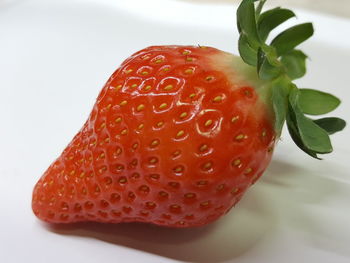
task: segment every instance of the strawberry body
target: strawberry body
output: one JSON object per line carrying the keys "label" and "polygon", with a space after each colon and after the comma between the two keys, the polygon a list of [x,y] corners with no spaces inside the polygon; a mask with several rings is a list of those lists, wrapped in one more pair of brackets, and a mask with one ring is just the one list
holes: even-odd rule
{"label": "strawberry body", "polygon": [[136,221],[174,227],[187,227],[204,225],[220,217],[238,202],[244,193],[262,174],[270,162],[275,140],[273,116],[270,106],[264,100],[266,92],[263,82],[259,81],[253,68],[244,64],[240,58],[213,48],[205,48],[189,46],[156,46],[141,50],[126,60],[109,79],[98,97],[91,114],[83,127],[59,157],[46,171],[34,189],[32,207],[35,214],[44,221],[55,223],[67,223],[85,221],[110,222],[114,223]]}

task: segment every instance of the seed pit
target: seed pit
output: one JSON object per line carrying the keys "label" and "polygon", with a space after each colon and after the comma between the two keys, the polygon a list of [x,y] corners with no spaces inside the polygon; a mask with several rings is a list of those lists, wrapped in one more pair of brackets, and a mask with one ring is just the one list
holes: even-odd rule
{"label": "seed pit", "polygon": [[100,202],[100,206],[103,208],[107,208],[109,205],[109,203],[105,200],[101,200]]}
{"label": "seed pit", "polygon": [[240,117],[238,115],[233,117],[232,116],[231,122],[234,123],[239,120]]}
{"label": "seed pit", "polygon": [[165,109],[168,105],[167,103],[163,103],[159,105],[159,109],[161,110]]}
{"label": "seed pit", "polygon": [[185,134],[184,130],[180,130],[176,135],[176,138],[180,138],[183,137],[184,133]]}
{"label": "seed pit", "polygon": [[132,145],[132,149],[135,150],[138,148],[139,144],[137,143],[135,143]]}
{"label": "seed pit", "polygon": [[184,166],[180,165],[177,166],[172,170],[176,173],[182,173],[184,170]]}
{"label": "seed pit", "polygon": [[113,181],[111,177],[105,177],[104,180],[105,185],[111,185]]}
{"label": "seed pit", "polygon": [[193,72],[195,71],[191,68],[189,68],[185,70],[184,73],[188,75],[195,73]]}
{"label": "seed pit", "polygon": [[115,159],[122,153],[122,149],[120,147],[116,147],[116,149],[113,154],[113,158]]}
{"label": "seed pit", "polygon": [[152,140],[150,145],[151,147],[152,148],[157,147],[160,143],[159,139],[156,139]]}
{"label": "seed pit", "polygon": [[145,207],[146,205],[146,208],[151,210],[155,208],[156,206],[157,205],[153,202],[149,202],[151,201],[147,202],[146,201]]}
{"label": "seed pit", "polygon": [[171,188],[176,189],[178,189],[180,186],[181,185],[177,182],[169,182],[168,184]]}
{"label": "seed pit", "polygon": [[179,119],[183,119],[187,117],[188,115],[188,113],[186,112],[182,112],[179,117],[181,118]]}
{"label": "seed pit", "polygon": [[235,139],[237,141],[241,141],[248,138],[248,136],[244,134],[240,134],[236,136]]}
{"label": "seed pit", "polygon": [[108,217],[108,213],[104,211],[100,210],[98,212],[99,216],[101,216],[103,218],[107,218]]}
{"label": "seed pit", "polygon": [[150,74],[152,70],[152,68],[147,66],[142,66],[144,67],[139,68],[137,72],[138,74],[142,76],[146,76]]}
{"label": "seed pit", "polygon": [[114,89],[116,91],[120,90],[122,87],[122,85],[121,84],[117,85]]}
{"label": "seed pit", "polygon": [[225,184],[221,184],[219,185],[218,185],[216,189],[217,189],[218,192],[220,192],[224,190],[225,188]]}
{"label": "seed pit", "polygon": [[133,202],[135,200],[136,196],[133,192],[130,191],[128,194],[127,198],[129,202]]}
{"label": "seed pit", "polygon": [[164,90],[169,91],[173,89],[174,88],[173,85],[170,84],[166,86],[165,85]]}
{"label": "seed pit", "polygon": [[246,97],[249,98],[253,98],[253,93],[252,88],[244,88],[243,92]]}
{"label": "seed pit", "polygon": [[94,204],[92,202],[88,201],[86,203],[85,201],[84,208],[88,210],[89,210],[93,208],[94,206]]}
{"label": "seed pit", "polygon": [[134,180],[136,180],[140,178],[140,174],[138,173],[134,173],[131,175],[131,179]]}
{"label": "seed pit", "polygon": [[209,148],[210,147],[206,144],[202,144],[199,148],[200,153],[201,152],[204,152],[208,150]]}
{"label": "seed pit", "polygon": [[245,175],[247,175],[251,173],[252,172],[252,168],[248,167],[250,168],[247,168],[244,172]]}
{"label": "seed pit", "polygon": [[110,200],[111,203],[115,203],[119,201],[121,198],[119,194],[117,193],[112,193],[109,200]]}
{"label": "seed pit", "polygon": [[121,212],[114,210],[111,211],[112,216],[116,217],[120,217],[121,216]]}
{"label": "seed pit", "polygon": [[87,194],[87,190],[84,186],[81,191],[82,194],[85,195]]}
{"label": "seed pit", "polygon": [[122,122],[122,118],[120,117],[118,117],[115,119],[115,123],[121,123]]}
{"label": "seed pit", "polygon": [[216,96],[213,100],[214,103],[217,103],[222,102],[223,98],[223,97],[219,95],[220,96]]}
{"label": "seed pit", "polygon": [[232,162],[232,166],[239,167],[240,167],[242,163],[240,159],[236,159]]}
{"label": "seed pit", "polygon": [[64,201],[61,205],[61,210],[64,211],[68,211],[69,209],[69,207],[67,203],[65,202]]}
{"label": "seed pit", "polygon": [[105,166],[103,166],[99,169],[98,170],[99,174],[103,174],[106,170],[107,172],[107,166],[103,165]]}
{"label": "seed pit", "polygon": [[132,209],[131,207],[127,206],[123,206],[122,211],[123,209],[123,212],[127,214],[131,213]]}
{"label": "seed pit", "polygon": [[180,156],[181,152],[180,150],[176,150],[176,151],[172,153],[173,158],[175,158],[179,156]]}
{"label": "seed pit", "polygon": [[129,165],[129,168],[135,168],[137,165],[138,164],[138,160],[137,159],[133,159]]}
{"label": "seed pit", "polygon": [[202,165],[202,170],[207,171],[211,170],[213,165],[214,164],[210,161],[205,163]]}
{"label": "seed pit", "polygon": [[64,221],[68,220],[69,216],[66,214],[61,214],[60,217],[61,220]]}
{"label": "seed pit", "polygon": [[[47,215],[49,217],[47,218],[53,219],[55,215],[55,213],[51,211],[49,211]],[[36,212],[36,214],[37,214],[37,213]]]}
{"label": "seed pit", "polygon": [[136,110],[139,112],[145,109],[145,105],[143,104],[141,104],[137,106]]}
{"label": "seed pit", "polygon": [[164,123],[165,122],[161,121],[157,123],[156,126],[157,128],[161,128],[164,124]]}
{"label": "seed pit", "polygon": [[205,180],[200,180],[202,181],[199,181],[196,183],[197,187],[204,187],[208,185],[209,183],[209,182]]}
{"label": "seed pit", "polygon": [[154,164],[158,163],[158,158],[154,157],[150,157],[152,158],[149,158],[148,163],[151,165],[156,165]]}
{"label": "seed pit", "polygon": [[206,202],[202,202],[200,205],[200,206],[202,209],[206,209],[210,207],[210,201],[204,201]]}
{"label": "seed pit", "polygon": [[124,106],[127,105],[128,102],[125,100],[121,101],[119,104],[120,106]]}
{"label": "seed pit", "polygon": [[189,214],[185,216],[185,219],[188,220],[193,220],[194,219],[194,215],[193,214]]}
{"label": "seed pit", "polygon": [[127,178],[124,176],[120,177],[118,180],[119,184],[123,185],[127,183]]}
{"label": "seed pit", "polygon": [[204,79],[209,82],[213,80],[215,78],[212,76],[208,76]]}
{"label": "seed pit", "polygon": [[124,165],[120,164],[116,164],[118,165],[115,165],[115,172],[118,173],[122,172],[125,168]]}
{"label": "seed pit", "polygon": [[196,198],[196,194],[194,193],[186,193],[184,196],[185,198],[191,200]]}
{"label": "seed pit", "polygon": [[161,191],[158,193],[160,197],[165,198],[166,198],[170,195],[168,193],[164,191]]}
{"label": "seed pit", "polygon": [[181,211],[181,206],[177,204],[172,204],[174,205],[170,205],[169,210],[170,208],[170,212],[175,213],[180,213]]}
{"label": "seed pit", "polygon": [[171,215],[167,214],[162,214],[162,218],[166,219],[167,220],[171,220]]}
{"label": "seed pit", "polygon": [[128,130],[126,128],[122,130],[120,134],[122,135],[126,135],[128,132]]}
{"label": "seed pit", "polygon": [[151,180],[152,179],[154,181],[158,181],[160,177],[160,175],[158,174],[152,174],[149,176]]}
{"label": "seed pit", "polygon": [[235,189],[234,187],[231,191],[231,194],[236,195],[234,194],[238,193],[239,189],[235,187]]}
{"label": "seed pit", "polygon": [[95,196],[96,195],[100,194],[101,190],[99,186],[97,185],[95,185],[94,192]]}
{"label": "seed pit", "polygon": [[152,89],[152,86],[148,85],[143,88],[145,89],[143,90],[148,91]]}
{"label": "seed pit", "polygon": [[204,125],[206,127],[208,127],[212,125],[213,124],[213,120],[210,119],[206,121]]}
{"label": "seed pit", "polygon": [[150,192],[150,188],[146,185],[141,185],[139,188],[139,192],[141,192],[143,194],[148,194]]}

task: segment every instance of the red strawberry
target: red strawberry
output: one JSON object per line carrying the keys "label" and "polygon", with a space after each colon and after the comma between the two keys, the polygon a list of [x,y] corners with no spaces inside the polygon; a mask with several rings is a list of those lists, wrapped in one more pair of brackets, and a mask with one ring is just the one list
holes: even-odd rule
{"label": "red strawberry", "polygon": [[[300,106],[294,101],[308,92],[299,92],[292,84],[288,66],[287,56],[278,54],[278,46],[274,46],[276,59],[282,63],[286,70],[277,74],[278,65],[273,65],[275,70],[272,74],[267,66],[275,58],[265,50],[272,47],[257,46],[255,62],[243,48],[253,46],[252,33],[245,30],[246,24],[240,20],[240,12],[246,13],[254,8],[253,1],[243,1],[238,13],[239,28],[241,32],[240,49],[243,59],[213,48],[186,46],[153,46],[140,51],[128,58],[114,73],[103,88],[85,125],[54,163],[46,171],[35,187],[32,206],[35,214],[44,221],[56,223],[66,223],[82,221],[117,222],[140,221],[175,227],[186,227],[203,225],[213,221],[229,211],[240,199],[245,191],[260,177],[270,162],[273,148],[285,118],[293,138],[299,146],[310,155],[329,152],[328,145],[324,151],[312,148],[303,131],[302,117],[307,118],[299,114]],[[326,133],[326,121],[311,122]],[[259,70],[244,63],[258,65]],[[289,61],[297,56],[289,53]],[[287,93],[275,92],[287,88]],[[287,112],[281,117],[280,111]]]}

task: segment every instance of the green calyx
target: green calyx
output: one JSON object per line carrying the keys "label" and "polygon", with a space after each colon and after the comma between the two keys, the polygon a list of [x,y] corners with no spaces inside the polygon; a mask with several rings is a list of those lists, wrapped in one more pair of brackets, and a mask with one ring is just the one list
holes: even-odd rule
{"label": "green calyx", "polygon": [[303,77],[306,73],[306,63],[307,55],[295,48],[311,37],[314,32],[313,25],[309,23],[300,24],[285,30],[279,34],[268,44],[266,42],[271,31],[296,15],[290,10],[278,7],[267,11],[261,12],[266,0],[243,0],[237,11],[237,24],[240,35],[239,42],[239,51],[244,62],[256,68],[259,78],[269,82],[271,86],[271,96],[270,100],[275,114],[275,130],[279,137],[286,121],[289,132],[296,145],[306,153],[315,158],[319,159],[318,154],[327,154],[333,150],[329,135],[333,134],[344,129],[346,125],[345,121],[339,118],[325,118],[314,120],[306,115],[320,115],[329,113],[339,106],[340,100],[333,95],[312,89],[298,89],[293,80]]}

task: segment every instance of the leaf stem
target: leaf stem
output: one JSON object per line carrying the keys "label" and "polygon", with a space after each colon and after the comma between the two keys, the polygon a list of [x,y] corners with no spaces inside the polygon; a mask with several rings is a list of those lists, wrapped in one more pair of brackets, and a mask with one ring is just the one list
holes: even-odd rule
{"label": "leaf stem", "polygon": [[255,16],[256,14],[256,18],[258,21],[258,18],[260,15],[263,7],[267,0],[260,0],[256,9]]}

